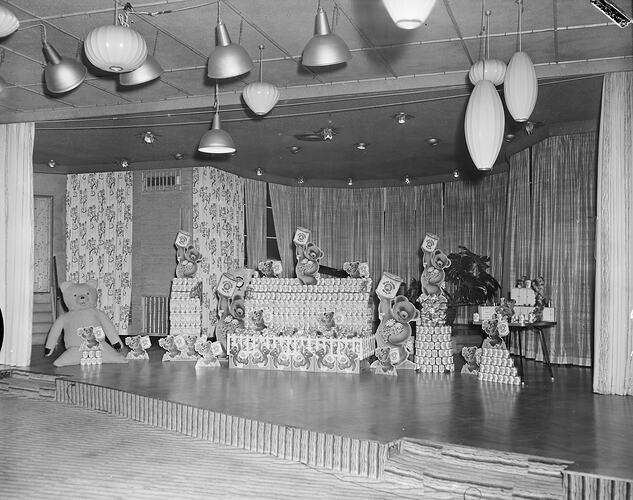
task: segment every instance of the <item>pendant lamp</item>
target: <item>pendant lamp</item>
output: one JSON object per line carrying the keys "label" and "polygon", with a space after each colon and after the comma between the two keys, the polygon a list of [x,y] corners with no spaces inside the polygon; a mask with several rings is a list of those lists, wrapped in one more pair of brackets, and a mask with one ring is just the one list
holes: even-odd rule
{"label": "pendant lamp", "polygon": [[0,38],[6,37],[16,31],[19,26],[19,22],[17,18],[10,10],[5,7],[0,5]]}
{"label": "pendant lamp", "polygon": [[236,150],[234,143],[230,135],[220,127],[219,107],[218,94],[218,86],[216,83],[216,93],[215,112],[212,124],[212,128],[203,135],[199,143],[198,151],[209,154],[227,154],[234,153]]}
{"label": "pendant lamp", "polygon": [[278,101],[280,93],[276,86],[262,81],[262,67],[263,53],[264,45],[259,45],[260,55],[260,77],[259,82],[251,83],[244,88],[242,95],[246,103],[251,110],[258,115],[264,115],[271,111]]}
{"label": "pendant lamp", "polygon": [[315,35],[309,40],[304,49],[302,55],[302,65],[309,67],[317,67],[341,64],[351,59],[351,54],[349,49],[343,40],[331,31],[326,14],[319,4],[315,20]]}
{"label": "pendant lamp", "polygon": [[[123,73],[119,74],[119,83],[124,86],[131,86],[138,85],[149,82],[158,78],[162,75],[164,71],[160,64],[153,55],[148,54],[143,64],[137,69],[127,73]],[[155,53],[158,36],[158,30],[155,37],[153,54]]]}
{"label": "pendant lamp", "polygon": [[85,79],[87,72],[86,67],[77,60],[61,57],[57,51],[45,40],[43,42],[43,50],[48,62],[44,71],[44,79],[47,90],[52,93],[63,93],[71,91],[80,85]]}
{"label": "pendant lamp", "polygon": [[223,79],[236,77],[248,72],[253,68],[252,60],[246,51],[241,45],[232,43],[226,27],[220,18],[220,2],[218,2],[216,33],[216,47],[210,54],[208,60],[208,77],[214,79]]}
{"label": "pendant lamp", "polygon": [[426,20],[435,4],[436,0],[383,0],[383,3],[390,16],[398,28],[409,30],[419,28]]}
{"label": "pendant lamp", "polygon": [[535,70],[532,62],[528,54],[522,51],[522,39],[521,41],[523,0],[517,0],[518,7],[519,11],[518,16],[518,45],[519,51],[513,55],[508,65],[504,86],[505,101],[508,109],[515,121],[520,122],[527,122],[534,109],[536,103],[538,92],[538,83]]}
{"label": "pendant lamp", "polygon": [[[96,67],[108,72],[121,73],[130,72],[140,67],[144,62],[147,56],[147,44],[141,35],[129,27],[127,11],[118,17],[116,0],[115,1],[115,24],[98,27],[89,32],[84,42],[84,51],[89,61]],[[116,25],[117,19],[122,25]]]}
{"label": "pendant lamp", "polygon": [[469,99],[466,111],[464,128],[467,145],[470,155],[475,165],[478,170],[491,170],[500,151],[504,135],[505,119],[503,105],[493,83],[488,80],[480,80],[476,85]]}
{"label": "pendant lamp", "polygon": [[506,65],[503,61],[496,59],[490,59],[488,58],[483,60],[478,61],[472,65],[469,71],[469,78],[472,84],[474,85],[481,80],[487,80],[492,82],[496,86],[497,86],[504,82],[504,79],[506,75]]}

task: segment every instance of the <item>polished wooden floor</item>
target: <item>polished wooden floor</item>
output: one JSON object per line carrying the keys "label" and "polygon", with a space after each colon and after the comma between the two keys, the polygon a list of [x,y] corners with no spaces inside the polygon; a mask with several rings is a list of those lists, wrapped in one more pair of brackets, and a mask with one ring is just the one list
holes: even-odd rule
{"label": "polished wooden floor", "polygon": [[554,366],[555,381],[551,381],[546,367],[534,361],[524,362],[526,383],[523,387],[483,382],[474,377],[460,374],[419,374],[413,371],[401,371],[397,378],[370,374],[324,374],[230,369],[226,367],[194,370],[194,362],[161,363],[162,349],[151,348],[149,361],[131,362],[125,365],[54,367],[51,359],[42,357],[42,349],[35,346],[30,371],[63,375],[75,380],[239,416],[340,435],[386,442],[405,437],[541,456],[572,461],[571,470],[633,480],[633,398],[592,394],[592,371],[586,367]]}

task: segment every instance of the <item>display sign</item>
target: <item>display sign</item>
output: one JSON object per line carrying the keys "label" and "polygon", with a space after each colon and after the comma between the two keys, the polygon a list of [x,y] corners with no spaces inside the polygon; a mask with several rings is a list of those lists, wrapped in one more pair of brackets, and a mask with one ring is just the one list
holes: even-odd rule
{"label": "display sign", "polygon": [[436,248],[439,241],[439,237],[435,235],[430,233],[426,233],[425,237],[420,248],[424,251],[429,252],[433,252]]}
{"label": "display sign", "polygon": [[383,297],[390,299],[396,296],[400,286],[403,280],[398,276],[387,272],[384,272],[380,281],[376,289],[376,294]]}
{"label": "display sign", "polygon": [[191,240],[191,235],[187,232],[183,231],[179,231],[176,237],[175,244],[178,247],[184,248],[188,248],[190,246]]}
{"label": "display sign", "polygon": [[310,234],[311,234],[310,230],[301,227],[297,227],[293,240],[296,245],[304,246],[309,242]]}
{"label": "display sign", "polygon": [[237,287],[238,283],[235,279],[225,273],[221,277],[218,286],[218,294],[224,297],[228,298],[232,297]]}

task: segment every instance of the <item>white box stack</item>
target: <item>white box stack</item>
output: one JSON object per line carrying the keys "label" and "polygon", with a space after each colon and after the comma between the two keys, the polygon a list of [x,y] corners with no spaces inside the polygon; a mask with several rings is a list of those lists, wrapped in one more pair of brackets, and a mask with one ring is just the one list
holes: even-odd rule
{"label": "white box stack", "polygon": [[437,373],[454,372],[452,336],[452,327],[445,325],[447,300],[444,296],[423,294],[417,299],[421,306],[421,312],[420,317],[416,322],[415,352],[414,361],[418,370],[423,373]]}
{"label": "white box stack", "polygon": [[508,350],[504,342],[493,346],[488,345],[484,342],[478,377],[479,380],[516,385],[520,385],[521,381]]}
{"label": "white box stack", "polygon": [[199,279],[195,278],[173,278],[171,287],[169,316],[170,318],[170,335],[191,335],[200,336],[201,330],[201,313],[200,290],[201,283]]}

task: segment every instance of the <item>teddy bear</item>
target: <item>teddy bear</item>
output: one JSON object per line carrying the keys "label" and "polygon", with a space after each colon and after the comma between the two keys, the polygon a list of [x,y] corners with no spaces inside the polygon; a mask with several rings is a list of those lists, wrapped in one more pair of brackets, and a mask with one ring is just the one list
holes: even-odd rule
{"label": "teddy bear", "polygon": [[128,359],[132,359],[136,360],[143,359],[149,359],[148,352],[147,354],[146,349],[152,344],[148,336],[135,335],[137,336],[128,337],[125,339],[125,343],[130,349],[126,357]]}
{"label": "teddy bear", "polygon": [[106,341],[99,341],[101,352],[102,363],[126,363],[127,361],[123,353],[118,351],[123,349],[121,340],[110,318],[102,311],[97,308],[97,280],[91,280],[85,283],[63,282],[60,286],[65,304],[69,311],[59,316],[51,327],[47,339],[45,347],[45,356],[50,357],[53,353],[58,340],[63,330],[63,338],[66,350],[52,363],[56,366],[64,366],[80,364],[82,356],[81,347],[86,340],[80,336],[88,327],[101,328],[112,347]]}
{"label": "teddy bear", "polygon": [[236,282],[232,295],[228,297],[222,294],[218,293],[218,320],[215,325],[215,337],[221,344],[225,352],[227,347],[227,335],[233,332],[238,328],[244,328],[245,309],[244,302],[246,291],[252,279],[258,275],[257,271],[247,268],[243,268],[225,272],[226,276]]}
{"label": "teddy bear", "polygon": [[[415,364],[408,360],[409,352],[406,346],[411,336],[411,327],[409,323],[419,318],[419,311],[405,296],[399,295],[390,301],[390,309],[384,313],[376,332],[376,340],[377,346],[375,354],[378,360],[371,364],[376,373],[384,373],[395,374],[395,367],[406,368],[415,368]],[[387,365],[394,367],[394,373],[384,369]]]}
{"label": "teddy bear", "polygon": [[296,251],[297,263],[295,267],[296,276],[303,285],[312,285],[318,283],[318,273],[321,259],[323,258],[323,252],[318,246],[311,242],[309,242],[305,245],[296,245]]}
{"label": "teddy bear", "polygon": [[206,340],[202,338],[197,338],[194,347],[196,352],[202,356],[202,357],[198,359],[194,368],[209,367],[216,367],[221,366],[219,362],[213,351],[213,342]]}
{"label": "teddy bear", "polygon": [[482,353],[482,349],[475,346],[469,347],[463,347],[461,353],[466,362],[463,366],[461,372],[462,374],[475,375],[479,375],[479,367],[481,359]]}
{"label": "teddy bear", "polygon": [[250,317],[252,325],[252,328],[254,331],[261,332],[267,328],[264,317],[264,313],[262,309],[259,309],[252,312]]}
{"label": "teddy bear", "polygon": [[440,295],[444,286],[445,276],[445,268],[450,267],[451,261],[441,250],[437,249],[431,252],[424,250],[423,269],[420,281],[422,293],[429,295]]}
{"label": "teddy bear", "polygon": [[176,359],[180,356],[180,350],[175,341],[176,336],[172,335],[168,335],[165,337],[160,338],[158,342],[160,347],[161,347],[167,351],[163,356],[162,361],[170,361]]}
{"label": "teddy bear", "polygon": [[187,248],[181,247],[177,247],[177,259],[178,263],[176,269],[176,278],[190,278],[194,277],[198,269],[198,263],[203,258],[200,252],[192,246],[188,246]]}
{"label": "teddy bear", "polygon": [[263,277],[277,277],[281,274],[282,270],[282,265],[280,261],[274,260],[267,260],[258,263],[258,269]]}
{"label": "teddy bear", "polygon": [[318,330],[324,337],[331,338],[337,338],[337,332],[336,325],[334,317],[334,312],[324,312],[319,319],[321,325]]}

